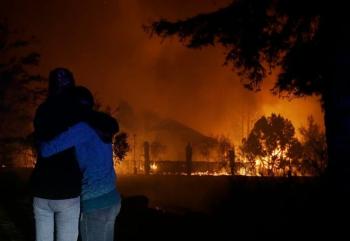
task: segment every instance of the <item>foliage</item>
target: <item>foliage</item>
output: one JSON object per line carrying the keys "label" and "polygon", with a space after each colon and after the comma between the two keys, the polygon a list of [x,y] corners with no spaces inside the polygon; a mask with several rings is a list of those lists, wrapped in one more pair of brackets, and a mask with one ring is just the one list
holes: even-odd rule
{"label": "foliage", "polygon": [[286,172],[286,168],[291,169],[291,163],[298,160],[301,156],[301,146],[295,135],[295,130],[291,122],[279,115],[273,114],[268,117],[263,116],[257,121],[247,138],[242,140],[242,145],[241,149],[249,162],[255,162],[260,172],[269,175],[276,175],[278,171]]}
{"label": "foliage", "polygon": [[320,126],[315,122],[313,117],[309,115],[307,122],[307,127],[301,127],[299,130],[302,136],[303,151],[303,155],[304,159],[302,168],[304,173],[308,172],[313,175],[319,175],[325,169],[327,160],[327,149],[325,133],[321,131]]}
{"label": "foliage", "polygon": [[23,147],[30,148],[30,138],[25,138],[31,131],[31,122],[35,108],[46,92],[44,86],[45,80],[39,75],[32,74],[32,67],[38,66],[40,57],[38,53],[31,51],[30,47],[33,43],[34,39],[22,39],[16,31],[10,29],[7,23],[0,21],[0,141],[7,144],[0,146],[0,151],[3,161],[7,165],[11,165],[19,145]]}
{"label": "foliage", "polygon": [[325,30],[322,12],[323,5],[316,0],[303,1],[299,0],[236,0],[227,6],[210,13],[196,15],[187,19],[173,22],[162,19],[153,23],[149,26],[145,26],[146,31],[162,37],[176,36],[190,48],[199,48],[211,45],[223,45],[227,50],[225,64],[232,64],[233,68],[241,75],[246,87],[252,90],[259,90],[261,82],[274,68],[278,67],[282,69],[273,89],[273,93],[277,94],[286,93],[290,95],[300,96],[323,93],[325,86],[324,66],[325,60],[325,46],[321,42],[321,33]]}
{"label": "foliage", "polygon": [[117,158],[120,161],[124,160],[125,157],[130,150],[130,146],[128,142],[128,137],[127,133],[123,132],[122,132],[115,135],[113,141],[113,152],[114,154]]}

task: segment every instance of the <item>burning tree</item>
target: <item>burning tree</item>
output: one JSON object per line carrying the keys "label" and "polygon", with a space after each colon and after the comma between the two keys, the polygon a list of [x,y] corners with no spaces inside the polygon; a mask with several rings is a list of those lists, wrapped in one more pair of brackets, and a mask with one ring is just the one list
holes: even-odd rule
{"label": "burning tree", "polygon": [[287,167],[290,172],[292,169],[292,163],[296,161],[301,157],[298,154],[298,150],[301,150],[301,146],[299,142],[295,137],[295,130],[291,122],[279,115],[273,114],[268,117],[263,116],[256,122],[248,137],[243,139],[241,150],[247,158],[250,163],[255,163],[255,168],[263,175],[275,176],[280,171],[285,172]]}

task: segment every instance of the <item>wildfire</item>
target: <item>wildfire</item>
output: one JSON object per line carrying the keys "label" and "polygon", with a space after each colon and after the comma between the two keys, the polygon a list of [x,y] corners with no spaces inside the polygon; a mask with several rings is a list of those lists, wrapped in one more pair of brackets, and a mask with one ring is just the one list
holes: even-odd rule
{"label": "wildfire", "polygon": [[[208,175],[213,176],[227,176],[231,175],[227,170],[223,168],[223,169],[219,170],[221,171],[213,172],[206,171],[204,172],[194,172],[190,174],[193,176],[210,176]],[[185,173],[182,175],[186,175]]]}
{"label": "wildfire", "polygon": [[152,171],[156,171],[158,168],[158,166],[154,163],[153,162],[150,166],[150,167]]}
{"label": "wildfire", "polygon": [[[201,162],[193,162],[193,164],[191,172],[186,171],[186,167],[185,162],[172,162],[170,161],[166,162],[162,161],[156,162],[151,162],[149,167],[151,171],[150,174],[172,175],[193,176],[229,176],[233,175],[246,176],[285,176],[290,172],[290,168],[294,175],[301,175],[300,171],[290,165],[290,159],[287,154],[288,147],[282,150],[279,146],[274,151],[270,152],[272,155],[261,156],[253,160],[243,156],[238,156],[236,160],[232,165],[228,162],[223,164],[222,162],[209,162],[213,165],[206,165],[209,163],[201,163],[205,165],[197,165]],[[133,173],[135,163],[129,160],[125,165],[116,165],[119,174],[128,174]],[[144,167],[142,162],[138,162],[137,169],[137,173],[141,174],[145,172]],[[116,162],[116,164],[120,164],[122,163]]]}

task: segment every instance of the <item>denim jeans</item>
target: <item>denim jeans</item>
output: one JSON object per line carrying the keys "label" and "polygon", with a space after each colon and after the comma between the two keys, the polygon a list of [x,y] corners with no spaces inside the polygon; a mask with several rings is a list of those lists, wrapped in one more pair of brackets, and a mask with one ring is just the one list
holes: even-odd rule
{"label": "denim jeans", "polygon": [[87,212],[82,212],[80,219],[80,232],[82,241],[114,241],[114,230],[115,222],[116,218],[119,213],[121,207],[120,203],[113,206],[106,208],[98,209]]}
{"label": "denim jeans", "polygon": [[77,241],[78,235],[79,226],[80,204],[80,197],[70,199],[58,200],[53,200],[34,197],[33,202],[33,206],[35,219],[36,235],[36,241],[54,241],[54,233],[56,237],[55,241]]}

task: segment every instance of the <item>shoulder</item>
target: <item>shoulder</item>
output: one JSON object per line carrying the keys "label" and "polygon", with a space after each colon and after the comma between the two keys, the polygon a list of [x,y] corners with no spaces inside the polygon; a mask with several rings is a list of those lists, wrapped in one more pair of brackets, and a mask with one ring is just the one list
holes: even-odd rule
{"label": "shoulder", "polygon": [[89,132],[94,130],[90,127],[90,125],[85,122],[79,122],[75,124],[68,128],[71,130],[80,130],[89,131]]}
{"label": "shoulder", "polygon": [[41,118],[46,117],[48,118],[53,116],[51,115],[57,111],[57,102],[52,99],[48,98],[38,106],[35,112],[35,118]]}

